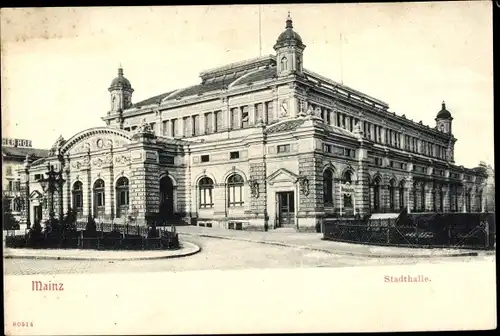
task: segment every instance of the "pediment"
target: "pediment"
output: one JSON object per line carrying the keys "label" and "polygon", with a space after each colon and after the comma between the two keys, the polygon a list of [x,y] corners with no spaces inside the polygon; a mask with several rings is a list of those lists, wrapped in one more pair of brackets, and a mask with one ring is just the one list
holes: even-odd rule
{"label": "pediment", "polygon": [[67,141],[61,149],[62,154],[72,154],[87,153],[88,151],[93,152],[111,148],[119,148],[131,142],[131,137],[127,132],[117,129],[102,127],[98,128],[94,128],[88,129],[75,135]]}
{"label": "pediment", "polygon": [[43,196],[39,191],[35,190],[36,191],[31,192],[30,197],[30,199],[39,199],[43,197]]}
{"label": "pediment", "polygon": [[282,182],[294,183],[296,182],[299,176],[296,174],[284,168],[281,168],[276,171],[275,172],[268,176],[267,180],[270,185],[277,183],[284,183]]}

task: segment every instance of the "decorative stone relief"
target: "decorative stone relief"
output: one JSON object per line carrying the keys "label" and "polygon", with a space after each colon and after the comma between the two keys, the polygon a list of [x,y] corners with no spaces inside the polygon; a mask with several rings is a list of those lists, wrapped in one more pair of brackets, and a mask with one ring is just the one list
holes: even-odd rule
{"label": "decorative stone relief", "polygon": [[309,180],[306,178],[308,177],[303,177],[299,178],[299,186],[302,193],[306,196],[308,196],[309,192]]}
{"label": "decorative stone relief", "polygon": [[119,164],[125,164],[130,162],[130,156],[126,155],[120,155],[115,158],[115,162]]}
{"label": "decorative stone relief", "polygon": [[111,153],[107,153],[105,156],[104,161],[105,164],[111,164],[112,162],[112,155]]}
{"label": "decorative stone relief", "polygon": [[248,183],[250,184],[251,193],[252,197],[257,198],[259,198],[259,184],[256,180],[252,180]]}
{"label": "decorative stone relief", "polygon": [[104,164],[104,160],[102,158],[98,158],[94,160],[93,163],[95,166],[100,167]]}

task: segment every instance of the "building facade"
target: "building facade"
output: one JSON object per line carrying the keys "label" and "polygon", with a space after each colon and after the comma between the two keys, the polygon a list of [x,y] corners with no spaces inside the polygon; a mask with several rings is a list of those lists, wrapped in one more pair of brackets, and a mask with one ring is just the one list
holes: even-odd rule
{"label": "building facade", "polygon": [[137,103],[132,103],[133,87],[120,68],[110,87],[110,109],[103,118],[107,126],[85,130],[66,140],[60,137],[47,157],[33,162],[28,161],[32,208],[44,195],[36,179],[47,171],[47,164],[62,170],[65,181],[54,199],[58,212],[74,207],[81,216],[91,215],[104,221],[123,222],[132,219],[144,225],[150,215],[158,212],[200,225],[238,229],[292,227],[305,231],[314,230],[322,218],[339,215],[397,213],[403,208],[416,212],[444,211],[468,212],[484,210],[483,190],[487,175],[483,169],[458,167],[454,161],[454,146],[457,140],[452,133],[452,117],[444,102],[436,115],[434,127],[427,126],[391,112],[386,103],[331,80],[304,68],[306,47],[288,16],[285,28],[274,45],[275,54],[231,64],[202,72],[200,84],[167,92]]}
{"label": "building facade", "polygon": [[19,139],[2,138],[2,197],[9,203],[10,209],[14,218],[22,223],[27,219],[22,215],[25,208],[26,193],[25,174],[25,169],[24,162],[27,155],[32,160],[39,159],[48,155],[48,150],[33,148],[31,140]]}

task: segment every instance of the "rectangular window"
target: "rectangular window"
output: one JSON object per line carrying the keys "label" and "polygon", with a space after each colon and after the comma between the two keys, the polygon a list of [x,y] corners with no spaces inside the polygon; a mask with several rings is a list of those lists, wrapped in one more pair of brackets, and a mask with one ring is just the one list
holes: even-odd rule
{"label": "rectangular window", "polygon": [[351,117],[349,117],[349,131],[351,131],[351,133],[354,129],[353,118]]}
{"label": "rectangular window", "polygon": [[331,153],[332,151],[332,146],[329,144],[324,144],[324,151],[328,153]]}
{"label": "rectangular window", "polygon": [[231,111],[231,128],[234,129],[238,129],[240,125],[238,120],[239,108],[233,108],[229,111]]}
{"label": "rectangular window", "polygon": [[155,123],[153,122],[149,124],[151,125],[150,126],[154,133],[156,134]]}
{"label": "rectangular window", "polygon": [[168,121],[163,121],[162,124],[162,135],[164,136],[168,136]]}
{"label": "rectangular window", "polygon": [[286,153],[290,152],[290,145],[288,144],[286,145],[278,145],[277,148],[277,152],[280,153]]}
{"label": "rectangular window", "polygon": [[390,166],[391,168],[394,167],[394,162],[392,159],[390,162]]}
{"label": "rectangular window", "polygon": [[[341,113],[337,112],[336,117],[337,118],[336,125],[339,127],[341,127]],[[366,135],[366,131],[364,134]],[[366,125],[365,123],[364,128]]]}
{"label": "rectangular window", "polygon": [[345,148],[344,149],[344,154],[345,156],[349,156],[350,158],[351,154],[351,149]]}
{"label": "rectangular window", "polygon": [[329,126],[331,123],[331,115],[330,110],[327,109],[325,112],[326,114],[326,121]]}
{"label": "rectangular window", "polygon": [[346,115],[342,115],[342,128],[346,129]]}
{"label": "rectangular window", "polygon": [[173,137],[177,136],[176,124],[177,120],[178,119],[172,119],[171,122],[171,126],[170,124],[171,130],[171,134],[169,134]]}
{"label": "rectangular window", "polygon": [[266,102],[266,114],[264,118],[264,121],[266,124],[271,122],[275,119],[274,116],[274,105],[272,101],[268,102]]}
{"label": "rectangular window", "polygon": [[243,106],[241,110],[241,128],[245,128],[249,126],[249,107],[247,106]]}
{"label": "rectangular window", "polygon": [[199,115],[196,115],[192,116],[192,135],[195,136],[199,135]]}
{"label": "rectangular window", "polygon": [[255,122],[257,122],[261,119],[263,122],[264,120],[264,108],[263,103],[259,103],[255,105]]}
{"label": "rectangular window", "polygon": [[237,159],[241,156],[238,155],[240,154],[239,151],[233,151],[235,152],[230,152],[230,159]]}
{"label": "rectangular window", "polygon": [[215,121],[214,124],[214,132],[218,132],[222,127],[222,111],[216,111],[214,114]]}
{"label": "rectangular window", "polygon": [[192,119],[189,117],[185,117],[183,118],[184,124],[184,137],[186,137],[190,135],[191,133],[190,120]]}
{"label": "rectangular window", "polygon": [[210,113],[205,113],[204,124],[204,126],[205,134],[209,134],[213,132],[212,128],[213,122],[212,117],[213,119],[213,113],[209,112]]}
{"label": "rectangular window", "polygon": [[324,121],[322,122],[326,122],[326,118],[325,109],[321,108],[320,107],[321,113],[321,119]]}
{"label": "rectangular window", "polygon": [[201,162],[209,162],[209,155],[202,155],[201,158]]}

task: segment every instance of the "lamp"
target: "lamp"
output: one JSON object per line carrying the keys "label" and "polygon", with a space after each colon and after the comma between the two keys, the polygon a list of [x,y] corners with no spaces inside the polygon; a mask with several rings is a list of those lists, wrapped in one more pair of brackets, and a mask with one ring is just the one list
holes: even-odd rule
{"label": "lamp", "polygon": [[39,179],[39,182],[42,187],[42,189],[44,193],[47,192],[49,181],[49,179],[47,178],[41,178],[43,179]]}

